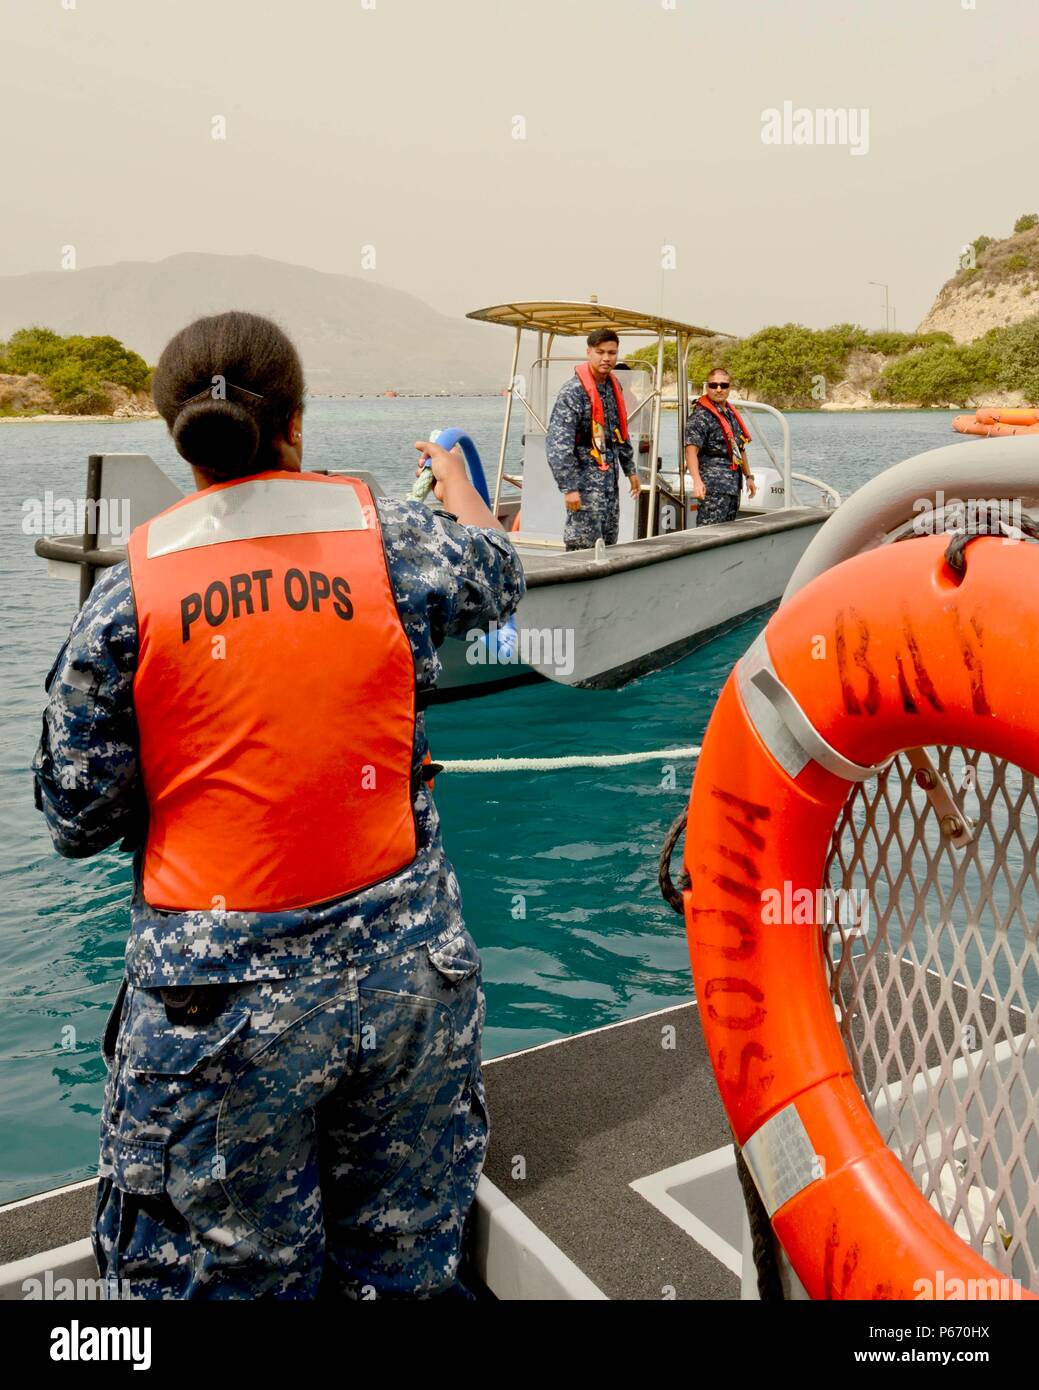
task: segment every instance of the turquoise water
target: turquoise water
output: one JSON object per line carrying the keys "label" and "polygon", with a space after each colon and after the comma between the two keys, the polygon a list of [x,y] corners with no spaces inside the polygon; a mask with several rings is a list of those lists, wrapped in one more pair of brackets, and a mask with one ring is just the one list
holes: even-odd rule
{"label": "turquoise water", "polygon": [[[33,801],[28,766],[38,737],[43,678],[75,612],[76,586],[49,579],[23,528],[23,502],[51,490],[57,498],[81,495],[89,452],[124,450],[149,453],[186,489],[189,471],[172,449],[161,422],[0,425],[0,574],[5,632],[0,747],[0,1202],[92,1174],[104,1070],[97,1043],[116,989],[127,928],[129,859],[112,851],[82,862],[57,857]],[[487,1056],[515,1050],[687,1000],[691,987],[681,921],[658,897],[656,859],[666,829],[687,798],[692,766],[649,763],[618,769],[439,778],[436,789],[446,844],[460,878],[467,923],[482,948],[488,1000]],[[698,743],[725,675],[761,625],[756,620],[669,669],[615,692],[583,692],[544,684],[430,711],[430,740],[436,758],[622,752]],[[314,399],[305,417],[306,462],[312,466],[373,469],[389,491],[403,494],[410,482],[414,441],[437,426],[462,425],[473,435],[485,460],[496,460],[501,400]],[[917,452],[953,442],[949,412],[902,412],[864,415],[791,416],[795,468],[831,480],[845,494],[886,466]]]}

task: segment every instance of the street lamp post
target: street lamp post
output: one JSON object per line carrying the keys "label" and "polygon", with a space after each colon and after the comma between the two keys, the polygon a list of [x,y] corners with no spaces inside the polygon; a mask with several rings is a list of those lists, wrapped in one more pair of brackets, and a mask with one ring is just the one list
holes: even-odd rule
{"label": "street lamp post", "polygon": [[890,292],[890,286],[888,286],[878,279],[871,279],[870,284],[883,291],[883,327],[885,327],[885,332],[889,332],[892,327],[892,292]]}

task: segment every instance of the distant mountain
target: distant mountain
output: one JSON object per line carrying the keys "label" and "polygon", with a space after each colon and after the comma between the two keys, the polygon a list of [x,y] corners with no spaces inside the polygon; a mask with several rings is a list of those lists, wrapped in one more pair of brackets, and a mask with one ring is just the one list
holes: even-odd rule
{"label": "distant mountain", "polygon": [[153,364],[170,336],[197,316],[235,308],[271,316],[290,334],[301,353],[310,390],[316,394],[397,390],[477,391],[502,387],[508,374],[510,337],[487,325],[441,315],[416,297],[360,277],[327,273],[262,257],[182,253],[157,262],[123,262],[104,267],[0,277],[0,340],[23,326],[42,325],[63,334],[114,335]]}

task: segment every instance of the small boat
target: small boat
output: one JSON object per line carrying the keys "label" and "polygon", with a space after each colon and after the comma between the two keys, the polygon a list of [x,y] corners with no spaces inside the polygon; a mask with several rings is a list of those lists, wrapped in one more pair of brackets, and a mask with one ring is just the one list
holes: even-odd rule
{"label": "small boat", "polygon": [[[732,522],[699,528],[683,462],[685,428],[694,393],[664,386],[664,356],[672,343],[680,381],[686,381],[690,348],[696,339],[718,335],[708,328],[592,301],[511,302],[471,311],[467,317],[511,329],[514,336],[492,505],[521,555],[528,589],[516,616],[515,660],[507,666],[480,659],[492,649],[450,640],[440,651],[445,670],[438,687],[441,700],[465,698],[537,678],[588,688],[613,688],[671,664],[748,616],[776,602],[805,548],[842,498],[825,482],[792,470],[789,423],[779,411],[762,403],[734,399],[737,410],[776,421],[782,437],[780,458],[759,430],[755,438],[772,466],[755,464],[756,498],[742,494],[739,516]],[[545,455],[548,424],[554,397],[585,357],[585,337],[596,328],[613,328],[623,339],[648,337],[657,349],[651,368],[636,360],[621,374],[631,439],[644,491],[637,500],[620,487],[620,538],[615,546],[567,552],[563,545],[564,505]],[[676,394],[674,463],[664,467],[661,416],[666,389]],[[516,404],[523,410],[521,475],[506,473],[506,460]],[[795,481],[813,489],[814,504],[804,505],[793,488]]]}

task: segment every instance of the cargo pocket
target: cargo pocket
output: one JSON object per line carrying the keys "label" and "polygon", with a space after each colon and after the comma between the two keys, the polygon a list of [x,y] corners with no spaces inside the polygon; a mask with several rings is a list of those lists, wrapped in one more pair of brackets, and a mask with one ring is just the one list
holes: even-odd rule
{"label": "cargo pocket", "polygon": [[[102,1135],[101,1156],[101,1170],[103,1177],[109,1179],[114,1187],[125,1193],[147,1196],[158,1196],[163,1193],[165,1182],[165,1156],[166,1146],[164,1142],[130,1141],[120,1139],[116,1133]],[[95,1225],[100,1219],[101,1195],[99,1192],[98,1210]]]}
{"label": "cargo pocket", "polygon": [[127,1067],[134,1077],[160,1076],[171,1077],[188,1076],[204,1065],[217,1059],[246,1028],[250,1017],[249,1010],[222,1013],[206,1025],[171,1024],[160,1005],[158,1012],[150,1012],[134,1020],[127,1041]]}
{"label": "cargo pocket", "polygon": [[227,1055],[230,1044],[246,1030],[251,1015],[248,1010],[227,1011],[202,1027],[171,1024],[155,991],[133,990],[112,1079],[113,1097],[102,1123],[100,1177],[110,1179],[122,1192],[154,1197],[163,1194],[167,1176],[167,1149],[173,1140],[181,1141],[210,1110],[214,1115],[229,1078],[199,1076],[202,1071]]}
{"label": "cargo pocket", "polygon": [[444,979],[451,983],[457,983],[470,977],[478,971],[481,963],[476,945],[464,926],[452,928],[426,944],[430,962]]}

